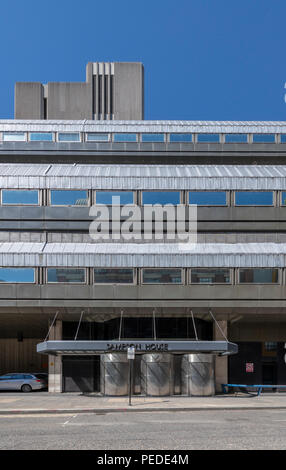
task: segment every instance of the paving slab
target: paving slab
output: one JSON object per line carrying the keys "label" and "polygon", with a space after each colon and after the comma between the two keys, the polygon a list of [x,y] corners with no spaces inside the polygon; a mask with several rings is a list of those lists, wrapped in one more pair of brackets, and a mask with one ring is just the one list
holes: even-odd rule
{"label": "paving slab", "polygon": [[34,392],[26,394],[20,392],[16,393],[0,392],[0,414],[8,414],[23,413],[27,414],[44,413],[102,413],[115,412],[174,411],[218,410],[253,409],[286,409],[286,393],[281,392],[277,393],[267,393],[257,396],[239,393],[235,394],[217,395],[213,397],[195,397],[179,396],[157,397],[133,396],[130,407],[128,397],[106,397],[95,394]]}

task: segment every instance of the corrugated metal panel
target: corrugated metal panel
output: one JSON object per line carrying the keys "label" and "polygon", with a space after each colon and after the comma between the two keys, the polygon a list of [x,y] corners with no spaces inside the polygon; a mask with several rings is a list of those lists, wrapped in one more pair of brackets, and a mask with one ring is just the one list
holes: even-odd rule
{"label": "corrugated metal panel", "polygon": [[31,370],[38,371],[42,369],[42,358],[37,352],[36,345],[43,339],[27,338],[25,337],[24,341],[22,342],[17,341],[17,339],[13,339],[1,338],[0,345],[0,366],[1,374],[16,372],[23,372]]}
{"label": "corrugated metal panel", "polygon": [[0,120],[0,132],[5,131],[44,131],[57,132],[62,131],[73,132],[160,132],[221,133],[286,133],[286,121],[146,121],[92,121],[84,120],[80,121],[50,120]]}
{"label": "corrugated metal panel", "polygon": [[174,244],[97,244],[63,243],[46,244],[28,243],[0,243],[0,266],[60,266],[73,267],[77,266],[96,267],[285,267],[286,244],[264,243],[234,244],[195,244],[190,246]]}
{"label": "corrugated metal panel", "polygon": [[286,190],[286,166],[281,165],[273,167],[269,166],[225,165],[220,166],[210,165],[191,165],[187,166],[181,165],[176,166],[160,165],[77,165],[34,165],[0,164],[0,188],[59,189],[93,189],[118,190],[122,189],[171,190],[226,190],[230,189],[275,190]]}

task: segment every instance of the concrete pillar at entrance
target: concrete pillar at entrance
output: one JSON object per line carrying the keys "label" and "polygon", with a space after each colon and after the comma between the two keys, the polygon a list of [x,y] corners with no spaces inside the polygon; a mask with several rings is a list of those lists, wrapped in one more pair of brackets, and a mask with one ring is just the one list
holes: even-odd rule
{"label": "concrete pillar at entrance", "polygon": [[[215,361],[215,386],[216,392],[222,392],[221,383],[228,383],[228,357],[224,356],[220,357],[216,356]],[[214,322],[213,331],[213,336],[215,341],[224,341],[227,336],[228,324],[226,320],[220,320],[222,321],[217,321],[218,325]],[[220,328],[225,336],[221,333]]]}
{"label": "concrete pillar at entrance", "polygon": [[[49,377],[48,392],[62,392],[62,356],[55,356],[49,355]],[[62,321],[57,320],[51,329],[49,337],[49,340],[58,340],[62,339]]]}

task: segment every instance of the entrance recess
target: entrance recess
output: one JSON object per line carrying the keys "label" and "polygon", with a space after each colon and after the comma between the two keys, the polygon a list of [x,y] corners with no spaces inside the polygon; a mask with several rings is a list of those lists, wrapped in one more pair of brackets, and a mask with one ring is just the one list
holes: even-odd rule
{"label": "entrance recess", "polygon": [[95,355],[91,356],[84,355],[86,356],[63,356],[63,392],[100,392],[100,356]]}

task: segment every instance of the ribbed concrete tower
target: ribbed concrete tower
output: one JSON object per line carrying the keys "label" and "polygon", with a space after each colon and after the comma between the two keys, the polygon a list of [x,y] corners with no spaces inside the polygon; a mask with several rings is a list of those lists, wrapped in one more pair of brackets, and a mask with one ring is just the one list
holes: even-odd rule
{"label": "ribbed concrete tower", "polygon": [[140,120],[144,119],[144,69],[142,63],[110,62],[89,62],[86,68],[86,82],[50,82],[46,84],[34,82],[17,82],[15,86],[15,119],[38,119],[61,120]]}

